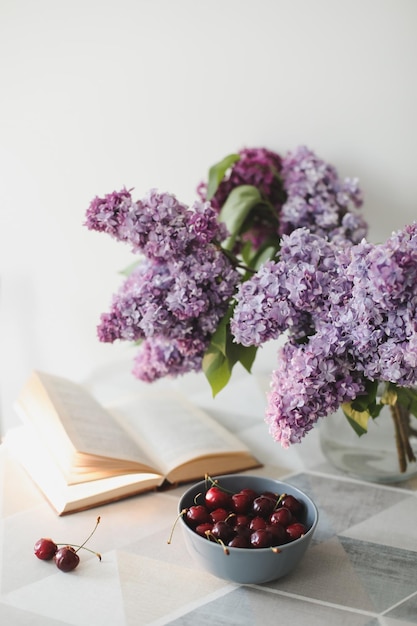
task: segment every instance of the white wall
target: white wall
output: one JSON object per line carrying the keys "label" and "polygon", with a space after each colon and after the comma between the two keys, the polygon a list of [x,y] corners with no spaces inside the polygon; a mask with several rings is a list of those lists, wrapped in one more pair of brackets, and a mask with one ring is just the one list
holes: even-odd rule
{"label": "white wall", "polygon": [[127,248],[82,226],[85,211],[92,197],[126,186],[135,187],[138,197],[153,187],[171,191],[184,201],[193,201],[195,186],[213,162],[244,146],[265,146],[282,153],[304,143],[334,164],[342,175],[359,176],[366,197],[365,214],[371,225],[371,240],[380,240],[416,217],[417,0],[0,0],[0,188],[1,390],[4,409],[3,422],[12,421],[11,402],[31,369],[37,367],[82,380],[98,366],[112,361],[126,348],[100,344],[96,338],[96,325],[120,279],[116,273],[132,260]]}

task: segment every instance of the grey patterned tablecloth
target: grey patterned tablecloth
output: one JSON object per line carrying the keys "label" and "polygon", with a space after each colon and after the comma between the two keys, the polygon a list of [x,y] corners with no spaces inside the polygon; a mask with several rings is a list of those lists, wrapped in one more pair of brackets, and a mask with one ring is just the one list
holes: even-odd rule
{"label": "grey patterned tablecloth", "polygon": [[[326,463],[320,453],[317,433],[311,433],[297,450],[286,455],[269,438],[255,402],[251,408],[234,413],[225,409],[218,416],[247,441],[265,464],[256,473],[286,480],[309,493],[318,506],[320,518],[314,540],[298,569],[287,577],[268,584],[239,586],[213,577],[195,566],[185,549],[180,530],[175,531],[172,543],[167,542],[176,514],[178,498],[183,488],[140,496],[59,519],[23,471],[0,445],[1,533],[0,623],[5,625],[60,626],[66,625],[87,626],[137,626],[170,624],[186,626],[222,625],[263,626],[276,623],[294,626],[401,626],[417,624],[417,479],[391,486],[363,483],[339,474]],[[39,537],[50,536],[57,542],[79,543],[88,535],[99,513],[101,521],[90,547],[103,553],[101,563],[92,554],[84,553],[79,567],[71,574],[62,574],[52,563],[39,561],[33,555],[33,544]],[[248,391],[246,382],[239,393],[244,396]]]}

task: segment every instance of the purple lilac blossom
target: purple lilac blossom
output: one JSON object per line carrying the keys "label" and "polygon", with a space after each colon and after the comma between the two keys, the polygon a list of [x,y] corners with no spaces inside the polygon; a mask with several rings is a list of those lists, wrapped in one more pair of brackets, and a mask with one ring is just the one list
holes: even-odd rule
{"label": "purple lilac blossom", "polygon": [[100,341],[111,342],[121,340],[141,342],[133,373],[147,382],[162,376],[174,375],[201,368],[202,358],[211,338],[227,309],[240,277],[230,260],[220,249],[218,242],[228,236],[224,226],[218,222],[216,214],[209,203],[195,202],[191,208],[179,203],[174,196],[152,190],[144,200],[133,202],[127,191],[111,194],[101,201],[95,199],[88,210],[87,223],[90,228],[106,232],[120,240],[130,243],[134,252],[140,252],[145,256],[114,295],[109,312],[103,313],[97,330]]}
{"label": "purple lilac blossom", "polygon": [[362,197],[357,180],[348,178],[341,180],[335,168],[317,157],[315,153],[304,146],[300,146],[293,152],[288,153],[282,160],[282,169],[281,174],[287,198],[281,209],[280,222],[280,235],[287,234],[300,227],[307,227],[310,231],[333,240],[342,242],[347,239],[357,244],[367,233],[367,224],[357,209],[362,205]]}
{"label": "purple lilac blossom", "polygon": [[236,298],[237,302],[231,324],[232,333],[236,341],[246,346],[253,345],[258,346],[271,339],[275,339],[285,331],[290,329],[294,337],[301,338],[310,334],[312,317],[319,309],[326,309],[330,291],[334,302],[338,301],[338,294],[345,289],[343,278],[338,275],[338,266],[334,259],[335,247],[331,243],[304,228],[294,231],[291,236],[282,236],[280,260],[276,262],[272,261],[265,263],[252,278],[239,286]]}
{"label": "purple lilac blossom", "polygon": [[208,202],[196,201],[191,208],[178,201],[173,194],[159,192],[153,188],[142,200],[133,201],[130,192],[125,189],[93,200],[87,211],[85,224],[89,229],[106,232],[118,240],[129,243],[134,253],[142,253],[149,258],[165,260],[172,257],[182,257],[190,246],[199,245],[215,240],[222,241],[226,235],[224,225],[218,222],[216,213]]}
{"label": "purple lilac blossom", "polygon": [[[290,343],[285,344],[279,352],[278,367],[273,373],[265,418],[273,438],[286,448],[293,443],[298,443],[313,427],[319,417],[323,417],[337,410],[341,403],[351,401],[359,394],[364,392],[364,385],[358,374],[350,371],[344,360],[327,355],[328,342],[325,337],[316,336],[307,344],[298,345]],[[324,339],[324,353],[321,344],[321,339]]]}
{"label": "purple lilac blossom", "polygon": [[133,371],[134,376],[143,381],[151,383],[158,379],[168,376],[178,376],[188,372],[201,370],[202,357],[207,346],[207,342],[196,340],[192,346],[184,347],[184,342],[180,343],[175,340],[167,339],[159,337],[152,337],[147,339],[141,344],[140,349],[135,357]]}
{"label": "purple lilac blossom", "polygon": [[391,236],[385,244],[373,245],[364,240],[357,245],[339,244],[322,239],[304,228],[282,238],[281,256],[277,262],[269,262],[252,278],[240,286],[231,327],[235,340],[246,345],[258,345],[287,331],[289,339],[281,352],[278,368],[273,375],[266,416],[272,435],[285,446],[300,440],[319,418],[335,411],[341,403],[348,402],[364,392],[364,380],[391,382],[401,386],[415,386],[417,379],[417,222]]}

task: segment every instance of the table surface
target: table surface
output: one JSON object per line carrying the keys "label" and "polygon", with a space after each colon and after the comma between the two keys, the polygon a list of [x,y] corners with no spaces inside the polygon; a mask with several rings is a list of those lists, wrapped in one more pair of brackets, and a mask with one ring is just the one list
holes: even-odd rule
{"label": "table surface", "polygon": [[[171,545],[167,543],[176,514],[178,499],[185,487],[159,493],[150,493],[59,518],[4,446],[0,446],[1,524],[0,624],[28,626],[89,625],[160,625],[165,624],[198,626],[206,624],[252,626],[276,623],[293,625],[396,626],[417,624],[417,478],[393,485],[366,483],[347,477],[329,466],[320,452],[318,430],[313,430],[300,445],[284,452],[269,436],[263,421],[264,393],[253,376],[236,381],[216,405],[193,379],[189,395],[248,443],[264,465],[253,473],[285,480],[307,492],[316,501],[320,517],[313,541],[298,568],[287,577],[262,585],[236,585],[212,576],[196,566],[186,551],[180,529],[175,530]],[[84,550],[79,567],[68,575],[60,572],[53,563],[40,561],[33,556],[33,544],[41,536],[50,536],[57,542],[80,543],[91,531],[99,514],[102,520],[89,546],[102,553],[102,561]],[[101,386],[102,400],[121,392],[124,383],[114,380],[114,384]]]}

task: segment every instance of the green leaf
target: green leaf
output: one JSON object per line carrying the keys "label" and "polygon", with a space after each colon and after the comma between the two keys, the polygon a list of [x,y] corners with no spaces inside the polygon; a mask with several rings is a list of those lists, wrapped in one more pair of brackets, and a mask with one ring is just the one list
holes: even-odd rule
{"label": "green leaf", "polygon": [[398,403],[410,411],[411,414],[417,417],[417,390],[413,388],[396,387],[398,388],[396,390]]}
{"label": "green leaf", "polygon": [[367,410],[370,410],[371,407],[375,406],[378,388],[378,383],[375,381],[371,381],[365,380],[365,386],[366,394],[358,396],[351,402],[351,405],[354,410],[359,412]]}
{"label": "green leaf", "polygon": [[216,330],[212,336],[210,345],[216,348],[222,355],[226,356],[227,351],[228,331],[228,327],[231,316],[232,316],[233,308],[229,306],[229,309],[225,315],[219,323]]}
{"label": "green leaf", "polygon": [[251,369],[255,359],[257,351],[257,347],[253,346],[246,347],[241,345],[242,344],[237,344],[239,349],[238,354],[238,360],[249,373],[251,372]]}
{"label": "green leaf", "polygon": [[234,342],[230,330],[229,322],[233,312],[233,306],[230,306],[226,314],[219,324],[211,339],[210,344],[203,358],[202,367],[204,373],[211,387],[214,396],[226,386],[230,379],[234,365],[239,361],[247,371],[250,372],[256,355],[257,348],[253,346],[247,347],[241,345]]}
{"label": "green leaf", "polygon": [[226,386],[231,376],[231,370],[229,360],[216,347],[211,345],[207,350],[203,358],[203,365],[202,363],[203,370],[210,385],[212,390],[213,397]]}
{"label": "green leaf", "polygon": [[216,164],[212,166],[209,170],[208,182],[207,191],[207,200],[211,200],[215,194],[217,190],[219,185],[223,178],[227,170],[235,163],[240,159],[240,154],[232,154],[227,156],[222,160]]}
{"label": "green leaf", "polygon": [[260,192],[256,187],[249,185],[241,185],[232,190],[222,208],[220,214],[219,219],[225,223],[228,229],[230,235],[228,239],[224,244],[224,247],[229,250],[233,249],[235,242],[248,215],[252,208],[261,203],[262,199]]}
{"label": "green leaf", "polygon": [[348,421],[357,434],[360,436],[367,432],[367,428],[368,422],[371,417],[370,411],[358,411],[354,409],[350,403],[342,403],[342,409]]}

